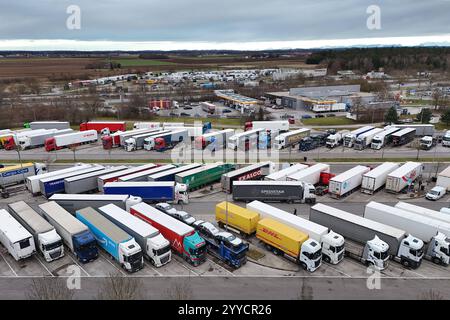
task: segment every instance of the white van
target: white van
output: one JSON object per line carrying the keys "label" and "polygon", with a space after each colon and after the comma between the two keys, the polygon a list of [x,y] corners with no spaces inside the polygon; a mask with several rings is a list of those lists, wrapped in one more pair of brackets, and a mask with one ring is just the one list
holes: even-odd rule
{"label": "white van", "polygon": [[446,188],[440,186],[436,186],[430,190],[426,195],[426,199],[435,201],[441,199],[446,193]]}

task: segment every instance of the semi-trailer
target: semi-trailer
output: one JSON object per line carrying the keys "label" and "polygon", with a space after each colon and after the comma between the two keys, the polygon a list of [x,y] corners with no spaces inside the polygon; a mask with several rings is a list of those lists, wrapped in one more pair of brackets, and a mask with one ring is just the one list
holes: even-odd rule
{"label": "semi-trailer", "polygon": [[223,174],[221,178],[221,184],[222,190],[228,193],[232,193],[233,183],[234,181],[257,180],[261,179],[271,173],[274,170],[275,164],[269,161],[265,161],[267,162],[262,162],[251,165]]}
{"label": "semi-trailer", "polygon": [[24,128],[30,128],[31,130],[44,129],[55,129],[60,130],[69,129],[70,127],[70,123],[68,122],[54,121],[35,121],[28,123],[24,123]]}
{"label": "semi-trailer", "polygon": [[351,132],[348,130],[342,130],[334,134],[329,135],[326,140],[326,146],[331,149],[339,146],[343,144],[345,136]]}
{"label": "semi-trailer", "polygon": [[113,204],[109,204],[98,208],[98,212],[108,219],[123,230],[132,236],[140,246],[144,253],[144,257],[148,259],[154,266],[159,267],[163,266],[171,261],[171,249],[170,242],[162,236],[158,230],[147,223],[119,207]]}
{"label": "semi-trailer", "polygon": [[226,228],[230,227],[237,230],[242,234],[249,236],[256,232],[257,224],[259,220],[259,215],[258,213],[231,203],[231,202],[224,201],[216,205],[215,212],[216,221],[218,222],[219,227]]}
{"label": "semi-trailer", "polygon": [[245,125],[245,131],[251,130],[254,129],[261,129],[273,131],[277,131],[281,133],[289,131],[289,127],[290,127],[289,121],[285,120],[281,120],[283,121],[258,121],[246,122]]}
{"label": "semi-trailer", "polygon": [[195,126],[181,127],[167,127],[171,129],[169,130],[175,131],[186,130],[189,138],[190,138],[190,141],[194,141],[196,137],[200,136],[205,133],[205,128],[201,126],[197,126],[193,125]]}
{"label": "semi-trailer", "polygon": [[8,204],[8,211],[27,231],[31,233],[34,239],[35,246],[37,247],[47,262],[51,262],[64,256],[64,249],[62,239],[58,234],[53,226],[50,224],[40,215],[26,203],[23,201],[19,201],[19,202]]}
{"label": "semi-trailer", "polygon": [[65,191],[64,180],[71,177],[83,175],[85,174],[103,170],[106,169],[100,165],[96,165],[85,169],[65,173],[60,175],[47,177],[39,180],[41,194],[48,199],[52,194],[59,193],[64,193]]}
{"label": "semi-trailer", "polygon": [[213,152],[225,149],[229,138],[230,137],[235,134],[235,130],[231,129],[220,130],[222,131],[209,132],[200,136],[195,138],[194,147],[197,150],[203,150],[207,149],[212,152]]}
{"label": "semi-trailer", "polygon": [[384,131],[374,136],[372,140],[371,147],[372,149],[379,150],[385,146],[389,145],[392,143],[393,137],[392,135],[396,132],[397,132],[402,129],[396,127],[389,126],[384,128]]}
{"label": "semi-trailer", "polygon": [[129,167],[123,166],[114,166],[116,167],[105,168],[105,169],[71,177],[64,179],[64,188],[66,193],[71,194],[78,194],[98,191],[98,177],[108,174],[122,171],[127,169]]}
{"label": "semi-trailer", "polygon": [[236,151],[240,150],[245,151],[257,149],[259,138],[260,133],[261,133],[266,129],[260,128],[254,129],[238,133],[228,138],[227,147],[232,150]]}
{"label": "semi-trailer", "polygon": [[320,177],[322,173],[329,173],[330,171],[330,167],[328,164],[318,163],[298,172],[288,176],[286,179],[288,181],[300,181],[314,185],[318,184],[320,181]]}
{"label": "semi-trailer", "polygon": [[416,129],[414,128],[406,128],[392,134],[392,145],[395,146],[401,146],[413,141],[416,135]]}
{"label": "semi-trailer", "polygon": [[158,165],[151,163],[147,164],[134,167],[129,168],[125,170],[116,172],[98,177],[97,181],[98,183],[98,188],[102,193],[103,191],[103,187],[105,183],[110,182],[115,182],[119,181],[119,178],[125,176],[129,175],[154,168]]}
{"label": "semi-trailer", "polygon": [[388,266],[388,262],[391,254],[393,259],[406,267],[416,268],[420,266],[422,257],[423,242],[402,230],[390,226],[370,219],[359,216],[322,204],[318,204],[311,208],[310,215],[310,220],[326,226],[344,236],[346,240],[346,252],[348,256],[366,264],[371,264],[378,269],[383,270]]}
{"label": "semi-trailer", "polygon": [[189,191],[197,189],[214,183],[220,180],[222,175],[231,171],[235,168],[233,164],[224,164],[218,163],[216,164],[208,164],[198,168],[187,171],[180,172],[175,175],[175,182],[186,185]]}
{"label": "semi-trailer", "polygon": [[162,127],[160,122],[135,122],[133,126],[134,129],[158,129]]}
{"label": "semi-trailer", "polygon": [[375,128],[372,126],[364,126],[366,127],[359,128],[352,131],[346,134],[343,139],[343,143],[344,147],[352,148],[357,138],[362,134],[369,131],[373,130]]}
{"label": "semi-trailer", "polygon": [[415,134],[417,136],[434,136],[435,132],[435,126],[432,124],[405,124],[401,125],[394,125],[397,127],[401,129],[410,128],[416,129]]}
{"label": "semi-trailer", "polygon": [[142,249],[135,239],[101,214],[95,210],[89,207],[76,211],[76,218],[86,225],[95,237],[97,244],[101,247],[120,264],[122,268],[129,272],[136,272],[143,268],[144,264]]}
{"label": "semi-trailer", "polygon": [[36,251],[34,240],[32,234],[26,229],[7,211],[3,209],[0,209],[0,241],[2,245],[6,248],[13,258],[17,261],[28,258],[33,255]]}
{"label": "semi-trailer", "polygon": [[418,214],[372,201],[366,205],[364,216],[369,219],[381,222],[403,230],[418,237],[425,245],[422,249],[423,252],[411,251],[418,256],[422,256],[426,259],[438,264],[448,265],[450,261],[450,242],[448,238],[450,235],[450,224]]}
{"label": "semi-trailer", "polygon": [[361,192],[368,194],[373,194],[377,191],[381,189],[386,183],[388,175],[400,167],[398,163],[389,162],[385,162],[374,169],[363,175],[361,186]]}
{"label": "semi-trailer", "polygon": [[191,142],[187,129],[174,130],[173,128],[170,128],[171,131],[166,133],[161,134],[148,137],[144,141],[144,149],[148,151],[155,150],[161,152],[171,149],[181,142],[186,144]]}
{"label": "semi-trailer", "polygon": [[14,134],[3,139],[3,146],[5,150],[16,150],[19,145],[19,141],[22,141],[27,138],[30,137],[38,136],[38,137],[43,135],[47,137],[49,134],[50,138],[53,135],[50,135],[56,131],[57,130],[38,129],[38,130],[19,133]]}
{"label": "semi-trailer", "polygon": [[170,242],[172,250],[183,257],[187,261],[193,265],[198,266],[206,260],[206,244],[205,242],[192,227],[164,213],[145,203],[141,203],[131,207],[130,213],[148,223],[155,228]]}
{"label": "semi-trailer", "polygon": [[271,149],[275,139],[280,133],[279,131],[273,130],[264,130],[259,133],[257,149]]}
{"label": "semi-trailer", "polygon": [[158,181],[156,182],[111,182],[104,185],[104,194],[117,194],[121,195],[126,194],[142,198],[143,201],[152,203],[157,202],[172,202],[177,204],[180,203],[189,204],[189,199],[187,191],[187,186],[183,184],[179,184],[175,182],[163,182]]}
{"label": "semi-trailer", "polygon": [[169,130],[164,130],[160,131],[156,131],[143,133],[136,135],[134,135],[128,138],[124,141],[124,148],[127,152],[131,152],[137,150],[144,149],[144,146],[147,138],[151,137],[155,137],[172,132]]}
{"label": "semi-trailer", "polygon": [[95,239],[93,235],[89,230],[89,228],[56,203],[52,201],[39,205],[40,213],[56,230],[63,240],[63,241],[72,253],[76,256],[78,260],[84,263],[94,260],[98,257],[98,251]]}
{"label": "semi-trailer", "polygon": [[139,197],[131,196],[127,194],[121,195],[90,194],[53,194],[49,199],[49,201],[54,201],[62,207],[67,211],[74,215],[76,211],[82,209],[86,207],[90,207],[96,210],[101,207],[109,204],[113,204],[118,207],[127,211],[129,211],[131,206],[142,202],[142,199]]}
{"label": "semi-trailer", "polygon": [[27,178],[35,177],[39,176],[47,171],[46,165],[38,163],[24,163],[19,165],[7,166],[0,169],[0,189],[7,188],[5,187],[25,182]]}
{"label": "semi-trailer", "polygon": [[330,179],[329,184],[329,192],[332,198],[340,198],[347,195],[352,192],[356,190],[357,188],[361,186],[362,180],[364,175],[370,171],[369,167],[359,165],[336,176]]}
{"label": "semi-trailer", "polygon": [[152,129],[148,129],[144,128],[145,129],[139,129],[128,131],[123,132],[119,131],[114,133],[110,135],[103,136],[102,139],[103,148],[105,149],[109,149],[118,147],[122,147],[125,145],[125,141],[133,136],[150,132],[157,132],[162,131],[162,129],[156,128]]}
{"label": "semi-trailer", "polygon": [[45,145],[45,141],[49,138],[50,138],[61,135],[68,134],[73,132],[73,130],[69,128],[70,129],[64,129],[60,130],[52,129],[47,131],[49,132],[39,133],[32,135],[25,136],[18,138],[18,145],[21,150],[31,149],[41,147]]}
{"label": "semi-trailer", "polygon": [[215,113],[216,107],[213,103],[205,102],[200,102],[201,110],[209,114],[213,114]]}
{"label": "semi-trailer", "polygon": [[286,181],[288,176],[292,175],[303,170],[308,168],[308,165],[298,163],[291,165],[291,166],[281,170],[277,171],[266,176],[264,179],[270,181]]}
{"label": "semi-trailer", "polygon": [[182,172],[187,171],[191,171],[189,170],[195,169],[202,166],[203,165],[199,164],[193,163],[195,164],[191,164],[183,165],[179,167],[169,170],[150,175],[148,177],[148,181],[175,181],[175,175]]}
{"label": "semi-trailer", "polygon": [[345,241],[342,235],[339,234],[334,230],[323,224],[319,224],[297,216],[277,208],[258,201],[254,201],[246,205],[247,209],[256,212],[260,215],[260,219],[269,218],[280,222],[307,234],[312,239],[316,241],[320,244],[318,249],[321,250],[321,254],[324,260],[332,264],[337,264],[343,259],[345,250]]}
{"label": "semi-trailer", "polygon": [[380,128],[375,128],[371,130],[362,134],[357,137],[354,143],[354,149],[359,150],[363,150],[370,147],[374,137],[384,131],[384,129]]}
{"label": "semi-trailer", "polygon": [[88,122],[84,122],[80,124],[80,131],[84,131],[93,130],[97,131],[97,133],[104,135],[108,135],[115,132],[120,131],[126,131],[127,127],[126,126],[126,122],[122,121],[109,121],[105,122],[97,121],[92,121]]}
{"label": "semi-trailer", "polygon": [[285,202],[292,203],[296,202],[305,203],[316,203],[315,186],[301,181],[233,181],[232,196],[234,201],[249,201],[256,200],[268,202]]}
{"label": "semi-trailer", "polygon": [[277,150],[279,150],[292,147],[299,143],[303,138],[309,136],[311,131],[310,129],[303,128],[301,129],[300,129],[283,133],[274,138],[274,142],[275,140],[273,147]]}
{"label": "semi-trailer", "polygon": [[449,166],[441,172],[438,175],[436,183],[436,186],[440,186],[445,188],[448,191],[450,191],[450,166]]}
{"label": "semi-trailer", "polygon": [[57,136],[49,138],[45,141],[45,150],[48,152],[61,149],[67,147],[75,145],[94,143],[98,140],[98,136],[97,131],[93,130],[87,130],[89,131],[84,131],[71,133]]}
{"label": "semi-trailer", "polygon": [[176,168],[176,166],[171,164],[167,164],[169,165],[157,166],[149,169],[120,177],[117,181],[122,182],[127,182],[148,181],[148,176],[154,174],[175,168]]}
{"label": "semi-trailer", "polygon": [[387,192],[394,193],[399,193],[408,186],[410,186],[418,177],[422,175],[423,165],[422,163],[412,162],[407,162],[399,168],[392,172],[387,176],[386,184],[385,188]]}
{"label": "semi-trailer", "polygon": [[407,211],[440,221],[450,224],[450,217],[449,215],[444,213],[419,206],[404,202],[400,201],[395,205],[395,209],[396,208]]}

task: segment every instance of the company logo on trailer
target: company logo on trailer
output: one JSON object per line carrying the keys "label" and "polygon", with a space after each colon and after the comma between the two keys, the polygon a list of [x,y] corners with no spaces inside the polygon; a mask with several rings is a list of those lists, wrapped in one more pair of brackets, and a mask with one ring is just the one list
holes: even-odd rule
{"label": "company logo on trailer", "polygon": [[239,181],[250,180],[254,178],[260,177],[262,174],[262,173],[261,169],[255,171],[248,173],[247,173],[241,176],[237,179]]}
{"label": "company logo on trailer", "polygon": [[277,239],[281,240],[281,239],[277,233],[271,230],[265,229],[267,228],[262,228],[262,231],[267,234]]}
{"label": "company logo on trailer", "polygon": [[29,172],[29,169],[27,168],[23,168],[25,169],[21,169],[8,172],[2,174],[2,177],[8,177],[16,175],[24,174]]}
{"label": "company logo on trailer", "polygon": [[283,190],[263,190],[265,189],[261,190],[261,194],[266,195],[281,195],[285,193],[285,191]]}

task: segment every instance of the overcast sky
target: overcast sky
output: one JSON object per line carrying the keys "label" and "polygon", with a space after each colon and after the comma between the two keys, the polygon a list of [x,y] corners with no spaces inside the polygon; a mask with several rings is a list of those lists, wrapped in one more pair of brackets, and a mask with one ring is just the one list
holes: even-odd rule
{"label": "overcast sky", "polygon": [[[114,49],[165,49],[200,48],[257,49],[300,46],[307,47],[334,45],[386,43],[393,44],[415,44],[424,42],[450,42],[450,0],[340,0],[200,0],[40,0],[0,0],[0,49]],[[69,5],[78,5],[81,10],[81,30],[69,30],[66,26],[67,15],[66,10]],[[366,12],[369,5],[378,5],[381,9],[381,30],[368,30],[366,22],[369,16]]]}

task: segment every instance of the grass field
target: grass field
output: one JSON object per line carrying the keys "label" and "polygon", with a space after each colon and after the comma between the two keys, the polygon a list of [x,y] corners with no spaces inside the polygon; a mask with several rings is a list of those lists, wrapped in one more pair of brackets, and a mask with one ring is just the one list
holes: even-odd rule
{"label": "grass field", "polygon": [[301,120],[304,125],[329,126],[338,125],[352,125],[357,123],[353,120],[349,119],[345,117],[323,117],[325,118],[321,118],[303,119]]}
{"label": "grass field", "polygon": [[121,67],[133,67],[158,66],[163,66],[176,65],[176,63],[171,62],[162,60],[142,59],[118,59],[112,61],[115,63],[121,64]]}

